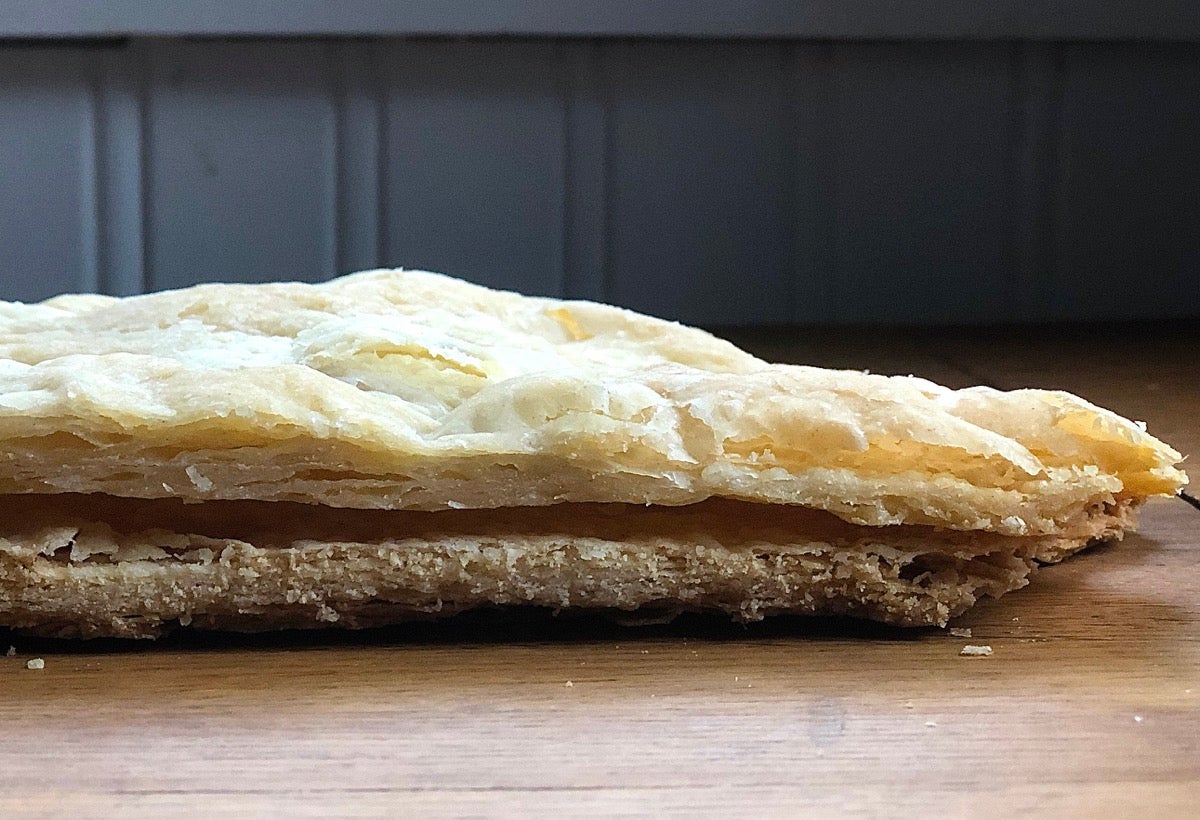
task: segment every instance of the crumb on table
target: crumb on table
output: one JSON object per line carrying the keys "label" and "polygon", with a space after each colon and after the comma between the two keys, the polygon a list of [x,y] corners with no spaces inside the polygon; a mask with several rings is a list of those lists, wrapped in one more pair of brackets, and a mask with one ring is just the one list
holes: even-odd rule
{"label": "crumb on table", "polygon": [[965,645],[962,649],[959,654],[963,656],[989,656],[993,654],[992,646],[986,645]]}

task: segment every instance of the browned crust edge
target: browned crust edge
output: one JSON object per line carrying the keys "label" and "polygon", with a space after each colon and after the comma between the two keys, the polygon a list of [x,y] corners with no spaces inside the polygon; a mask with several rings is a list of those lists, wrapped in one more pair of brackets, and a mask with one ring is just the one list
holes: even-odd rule
{"label": "browned crust edge", "polygon": [[723,501],[677,508],[575,505],[529,510],[333,514],[313,507],[252,502],[194,506],[90,497],[33,497],[0,499],[0,626],[56,637],[156,637],[180,626],[237,631],[330,627],[361,628],[447,615],[482,606],[524,605],[621,610],[718,611],[747,622],[778,613],[851,615],[903,626],[942,625],[980,600],[1023,587],[1039,563],[1058,561],[1099,540],[1119,539],[1134,524],[1135,502],[1123,501],[1090,509],[1065,525],[1061,535],[1025,538],[914,527],[858,527],[816,511]]}

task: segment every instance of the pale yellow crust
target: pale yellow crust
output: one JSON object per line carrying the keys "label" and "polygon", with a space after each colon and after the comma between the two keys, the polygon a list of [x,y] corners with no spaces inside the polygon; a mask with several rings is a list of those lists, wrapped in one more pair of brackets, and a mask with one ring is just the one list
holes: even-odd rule
{"label": "pale yellow crust", "polygon": [[601,305],[524,297],[415,271],[373,271],[318,285],[212,285],[127,299],[71,296],[36,305],[0,304],[0,493],[83,492],[149,498],[290,500],[329,506],[434,510],[595,502],[681,505],[716,496],[828,510],[847,521],[867,525],[919,524],[1020,535],[1055,534],[1082,508],[1173,492],[1185,482],[1177,453],[1130,422],[1068,394],[1042,391],[949,390],[918,379],[767,364],[703,332]]}

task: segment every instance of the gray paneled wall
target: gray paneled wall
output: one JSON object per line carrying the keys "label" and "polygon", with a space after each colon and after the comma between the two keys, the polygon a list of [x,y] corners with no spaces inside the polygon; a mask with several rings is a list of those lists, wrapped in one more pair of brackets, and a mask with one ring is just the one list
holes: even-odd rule
{"label": "gray paneled wall", "polygon": [[665,316],[700,323],[959,322],[1200,315],[1200,44],[1123,44],[586,40],[130,40],[115,44],[0,45],[0,298],[32,300],[70,289],[127,293],[212,280],[325,279],[337,273],[379,265],[425,267],[532,292],[605,299]]}
{"label": "gray paneled wall", "polygon": [[0,50],[0,197],[0,294],[9,298],[34,299],[65,288],[90,290],[97,289],[98,204],[96,141],[97,100],[95,76],[100,72],[94,54],[55,50]]}

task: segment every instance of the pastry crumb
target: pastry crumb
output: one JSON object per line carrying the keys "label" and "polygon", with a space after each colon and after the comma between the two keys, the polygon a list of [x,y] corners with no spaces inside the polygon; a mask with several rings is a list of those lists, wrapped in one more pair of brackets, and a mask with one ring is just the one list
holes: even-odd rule
{"label": "pastry crumb", "polygon": [[44,669],[45,663],[42,658],[36,658],[26,661],[26,668],[32,670],[39,670]]}
{"label": "pastry crumb", "polygon": [[989,656],[993,654],[992,646],[986,645],[965,645],[962,649],[959,654],[963,656]]}
{"label": "pastry crumb", "polygon": [[915,707],[912,701],[906,701],[904,704],[904,708],[907,709],[914,709]]}
{"label": "pastry crumb", "polygon": [[17,653],[16,646],[10,645],[6,652],[6,657],[14,657]]}
{"label": "pastry crumb", "polygon": [[572,680],[567,680],[564,685],[567,688],[573,688],[574,685]]}
{"label": "pastry crumb", "polygon": [[929,720],[930,721],[926,721],[924,725],[927,727],[936,727],[937,723],[935,721]]}
{"label": "pastry crumb", "polygon": [[1133,719],[1136,723],[1140,723],[1143,722],[1144,718],[1139,715],[1135,715],[1134,714]]}
{"label": "pastry crumb", "polygon": [[958,637],[968,638],[972,637],[972,628],[951,628],[949,631],[951,636]]}

